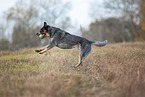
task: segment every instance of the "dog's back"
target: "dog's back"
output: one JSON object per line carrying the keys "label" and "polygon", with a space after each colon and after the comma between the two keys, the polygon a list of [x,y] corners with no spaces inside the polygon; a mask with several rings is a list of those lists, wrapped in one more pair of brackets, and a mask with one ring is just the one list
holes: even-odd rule
{"label": "dog's back", "polygon": [[47,47],[46,45],[47,49],[43,50],[43,48],[38,50],[36,50],[36,52],[40,52],[40,54],[42,54],[46,51],[54,47],[55,46],[56,46],[63,49],[70,49],[77,45],[78,45],[80,49],[80,53],[79,62],[76,66],[82,65],[82,62],[86,56],[88,56],[91,51],[91,46],[92,44],[98,46],[105,46],[107,44],[107,40],[103,42],[93,41],[89,41],[88,39],[78,36],[70,34],[69,33],[65,31],[60,29],[60,28],[53,27],[46,24],[48,23],[44,22],[44,26],[41,29],[39,33],[37,33],[38,36],[42,36],[42,38],[45,38],[46,36],[50,38],[51,40],[50,44]]}

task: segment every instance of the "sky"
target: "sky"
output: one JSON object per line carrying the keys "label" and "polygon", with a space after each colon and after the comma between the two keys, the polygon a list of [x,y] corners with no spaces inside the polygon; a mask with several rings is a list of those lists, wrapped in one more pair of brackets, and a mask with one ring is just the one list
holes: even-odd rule
{"label": "sky", "polygon": [[[71,19],[73,24],[77,25],[78,26],[83,25],[81,26],[87,27],[92,21],[92,20],[88,13],[90,10],[90,3],[94,1],[95,0],[63,0],[61,1],[66,2],[70,1],[72,3],[72,7],[69,13]],[[15,4],[17,0],[0,0],[0,16],[10,8],[15,5]],[[103,0],[99,0],[97,1],[98,3],[97,2],[96,7],[98,7],[98,10],[102,4]]]}
{"label": "sky", "polygon": [[5,11],[6,11],[11,7],[14,5],[17,0],[0,0],[0,15]]}
{"label": "sky", "polygon": [[[79,25],[80,27],[80,25],[85,27],[86,29],[88,26],[94,19],[93,20],[91,16],[90,18],[89,12],[91,9],[91,8],[90,4],[94,1],[96,1],[96,0],[63,0],[66,1],[71,1],[72,5],[72,10],[71,8],[70,14],[72,21],[72,23],[76,23],[78,27]],[[98,13],[98,19],[100,14],[101,16],[101,13],[100,12],[104,9],[102,8],[101,7],[103,3],[103,0],[97,0],[97,2],[96,7],[95,5],[96,9],[100,9],[100,11]]]}
{"label": "sky", "polygon": [[[72,9],[70,13],[70,16],[72,16],[72,19],[75,23],[76,21],[78,25],[80,22],[80,25],[84,25],[84,26],[88,25],[91,21],[91,17],[89,15],[90,7],[90,3],[94,1],[95,0],[65,0],[67,1],[71,1],[72,3]],[[99,10],[100,5],[101,5],[103,0],[98,0],[98,4],[95,6],[98,7]]]}

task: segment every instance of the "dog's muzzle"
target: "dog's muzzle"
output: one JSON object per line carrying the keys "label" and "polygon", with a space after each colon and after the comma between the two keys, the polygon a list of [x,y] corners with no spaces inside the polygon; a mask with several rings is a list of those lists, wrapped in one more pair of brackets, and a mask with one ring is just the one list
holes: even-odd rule
{"label": "dog's muzzle", "polygon": [[35,34],[37,35],[37,36],[42,39],[44,36],[45,35],[43,35],[39,32]]}
{"label": "dog's muzzle", "polygon": [[44,36],[45,35],[40,34],[38,37],[42,39]]}

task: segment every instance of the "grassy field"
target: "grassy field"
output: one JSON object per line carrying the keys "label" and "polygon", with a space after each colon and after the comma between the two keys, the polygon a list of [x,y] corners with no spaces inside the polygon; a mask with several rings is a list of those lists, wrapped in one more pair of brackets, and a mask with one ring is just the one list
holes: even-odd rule
{"label": "grassy field", "polygon": [[0,52],[0,97],[145,97],[145,42],[141,43],[127,43],[109,44],[104,47],[97,47],[93,46],[92,52],[84,62],[82,67],[74,68],[74,67],[78,62],[78,57],[79,51],[76,49],[69,50],[65,50],[57,48],[52,49],[45,54],[39,55],[33,51],[37,48],[23,49],[16,51],[10,51]]}

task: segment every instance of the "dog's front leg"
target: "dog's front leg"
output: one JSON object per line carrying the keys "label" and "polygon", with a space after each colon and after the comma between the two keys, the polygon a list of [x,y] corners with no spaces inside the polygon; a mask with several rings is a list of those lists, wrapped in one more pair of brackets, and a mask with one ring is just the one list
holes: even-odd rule
{"label": "dog's front leg", "polygon": [[39,49],[36,49],[35,52],[39,52],[38,53],[43,50],[47,48],[51,43],[52,42],[53,38],[51,38],[49,39],[50,43],[50,44],[47,45]]}
{"label": "dog's front leg", "polygon": [[47,48],[49,45],[47,45],[39,49],[36,49],[35,52],[39,52]]}
{"label": "dog's front leg", "polygon": [[42,54],[48,50],[49,50],[54,47],[54,44],[52,42],[50,45],[46,47],[43,51],[39,52],[39,54]]}

